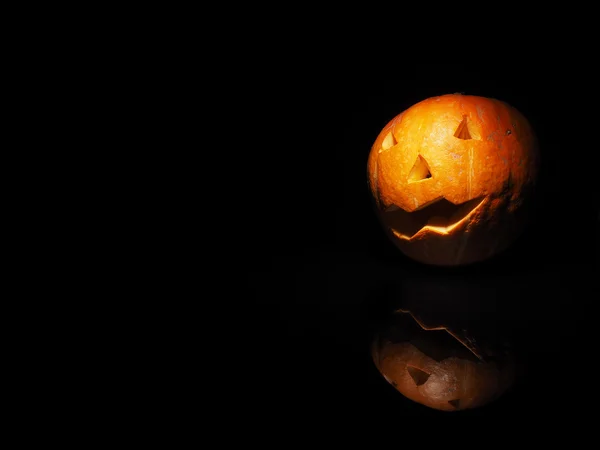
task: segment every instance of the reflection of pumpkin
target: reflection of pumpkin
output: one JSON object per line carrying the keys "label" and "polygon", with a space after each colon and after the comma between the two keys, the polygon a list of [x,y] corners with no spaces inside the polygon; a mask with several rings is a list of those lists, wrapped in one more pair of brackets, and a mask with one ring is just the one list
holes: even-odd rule
{"label": "reflection of pumpkin", "polygon": [[393,242],[408,256],[423,263],[439,265],[460,265],[487,259],[508,247],[518,235],[526,222],[521,213],[531,187],[536,178],[539,158],[536,136],[526,118],[518,111],[504,102],[488,98],[456,94],[450,94],[424,100],[414,105],[392,119],[382,130],[371,148],[368,160],[368,179],[380,219]]}
{"label": "reflection of pumpkin", "polygon": [[474,339],[456,334],[444,327],[427,327],[413,318],[412,314],[402,314],[406,320],[399,322],[379,334],[373,342],[372,355],[376,366],[385,379],[407,398],[434,409],[445,411],[455,411],[480,407],[499,397],[511,386],[515,375],[514,360],[506,348],[501,351],[492,351],[488,348],[482,349]]}

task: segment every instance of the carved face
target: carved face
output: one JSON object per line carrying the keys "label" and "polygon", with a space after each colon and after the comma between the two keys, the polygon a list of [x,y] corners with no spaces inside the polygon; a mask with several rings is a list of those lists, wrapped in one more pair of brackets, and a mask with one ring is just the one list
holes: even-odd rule
{"label": "carved face", "polygon": [[493,354],[488,350],[485,351],[472,339],[456,334],[444,327],[427,327],[405,311],[399,311],[402,320],[396,322],[395,326],[383,331],[373,342],[372,355],[376,366],[386,380],[407,398],[434,409],[445,411],[455,411],[482,406],[497,398],[510,387],[514,379],[514,363],[509,353]]}
{"label": "carved face", "polygon": [[526,220],[521,216],[531,187],[536,179],[539,159],[536,138],[528,122],[522,114],[504,102],[481,97],[453,94],[427,99],[411,107],[391,120],[383,129],[372,146],[367,163],[369,184],[380,219],[390,238],[406,255],[423,263],[442,265],[459,265],[484,260],[506,248],[518,235]]}

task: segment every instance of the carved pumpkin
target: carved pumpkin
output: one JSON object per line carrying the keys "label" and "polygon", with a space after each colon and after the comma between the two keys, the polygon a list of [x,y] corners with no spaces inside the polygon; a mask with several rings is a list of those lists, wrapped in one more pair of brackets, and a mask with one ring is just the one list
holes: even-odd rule
{"label": "carved pumpkin", "polygon": [[496,399],[510,388],[514,381],[516,364],[508,348],[493,350],[480,344],[472,337],[454,332],[444,326],[428,327],[407,311],[398,309],[399,316],[394,324],[383,330],[374,339],[371,353],[376,366],[387,382],[394,386],[401,394],[413,401],[434,409],[444,411],[456,411],[480,407]]}
{"label": "carved pumpkin", "polygon": [[423,100],[393,118],[381,131],[370,150],[367,166],[369,184],[379,218],[389,237],[405,255],[422,263],[447,266],[463,265],[487,259],[507,248],[518,236],[527,222],[526,209],[528,199],[537,177],[539,162],[537,139],[527,119],[517,110],[504,102],[489,98],[457,94],[449,94]]}

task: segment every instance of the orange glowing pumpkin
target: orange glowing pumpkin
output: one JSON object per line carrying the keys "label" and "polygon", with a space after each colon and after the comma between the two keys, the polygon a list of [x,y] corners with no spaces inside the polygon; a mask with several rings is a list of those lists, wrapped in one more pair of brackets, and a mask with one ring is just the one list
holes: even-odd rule
{"label": "orange glowing pumpkin", "polygon": [[518,110],[504,102],[495,99],[461,94],[449,94],[423,100],[393,118],[381,131],[370,150],[367,166],[369,184],[379,218],[389,237],[404,254],[413,259],[426,264],[449,266],[468,264],[487,259],[506,249],[520,234],[528,219],[524,213],[537,177],[539,162],[538,142],[530,123]]}

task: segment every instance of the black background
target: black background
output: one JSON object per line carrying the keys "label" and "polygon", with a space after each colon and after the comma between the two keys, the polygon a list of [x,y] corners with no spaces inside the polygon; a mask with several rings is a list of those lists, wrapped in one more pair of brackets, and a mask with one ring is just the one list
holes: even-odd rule
{"label": "black background", "polygon": [[[549,64],[509,67],[451,64],[425,64],[387,76],[373,69],[368,81],[355,73],[316,68],[280,73],[251,87],[246,123],[244,168],[237,198],[229,199],[234,213],[236,274],[245,282],[233,283],[243,332],[232,351],[235,391],[244,394],[254,419],[307,425],[340,421],[346,424],[411,416],[463,420],[479,417],[518,421],[533,416],[542,419],[582,416],[595,395],[596,326],[594,312],[597,300],[598,208],[590,165],[598,159],[586,134],[590,117],[581,111],[589,107],[590,73],[572,69],[567,80]],[[431,268],[407,259],[387,239],[374,214],[367,185],[366,160],[372,144],[385,123],[416,102],[432,96],[455,92],[499,98],[516,107],[529,119],[538,136],[541,148],[541,169],[531,225],[509,250],[485,263],[458,269]],[[385,382],[372,363],[368,347],[379,321],[390,309],[411,301],[459,321],[461,317],[480,323],[495,324],[510,336],[519,365],[519,376],[513,389],[490,405],[469,411],[449,413],[435,411],[406,399]]]}

